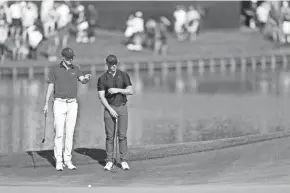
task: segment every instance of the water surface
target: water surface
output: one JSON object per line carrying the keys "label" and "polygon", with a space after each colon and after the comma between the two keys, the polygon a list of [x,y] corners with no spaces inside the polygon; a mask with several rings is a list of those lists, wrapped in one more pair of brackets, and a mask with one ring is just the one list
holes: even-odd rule
{"label": "water surface", "polygon": [[[136,94],[129,97],[129,122],[128,141],[129,145],[141,145],[174,143],[215,139],[288,129],[289,121],[289,95],[290,75],[285,72],[275,71],[253,71],[249,68],[246,73],[238,71],[234,72],[206,71],[202,74],[197,71],[190,73],[186,71],[155,71],[152,75],[145,71],[137,73],[129,72]],[[48,117],[46,145],[41,144],[44,125],[44,117],[42,113],[46,89],[46,84],[43,77],[39,76],[30,81],[24,77],[13,80],[9,78],[2,78],[0,84],[0,152],[14,152],[52,148],[54,134],[51,104]],[[103,120],[103,109],[97,97],[96,82],[95,76],[90,83],[86,85],[79,84],[79,116],[75,136],[75,147],[103,147],[105,140]]]}

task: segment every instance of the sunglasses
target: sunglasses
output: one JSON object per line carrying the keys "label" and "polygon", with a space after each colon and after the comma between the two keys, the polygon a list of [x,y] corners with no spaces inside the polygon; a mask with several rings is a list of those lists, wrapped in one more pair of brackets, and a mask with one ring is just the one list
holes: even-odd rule
{"label": "sunglasses", "polygon": [[71,61],[75,58],[74,57],[70,57],[66,58],[67,57],[63,58],[67,61]]}
{"label": "sunglasses", "polygon": [[117,66],[119,64],[117,63],[112,63],[114,64],[108,63],[106,63],[110,66]]}

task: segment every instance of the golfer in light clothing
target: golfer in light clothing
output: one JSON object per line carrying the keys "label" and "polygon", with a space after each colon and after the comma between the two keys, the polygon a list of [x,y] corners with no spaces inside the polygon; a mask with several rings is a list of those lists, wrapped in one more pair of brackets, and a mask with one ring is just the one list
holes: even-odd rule
{"label": "golfer in light clothing", "polygon": [[[118,61],[116,55],[109,55],[106,59],[106,63],[109,69],[99,77],[97,85],[100,100],[104,107],[105,108],[104,113],[105,128],[106,138],[106,144],[107,162],[104,168],[106,170],[111,170],[113,166],[114,140],[114,136],[115,124],[118,124],[118,129],[117,133],[119,141],[118,142],[119,144],[121,164],[123,170],[129,170],[129,166],[127,160],[127,138],[128,120],[127,99],[126,95],[132,95],[133,91],[132,84],[129,75],[125,72],[117,69]],[[118,119],[118,121],[115,120]]]}
{"label": "golfer in light clothing", "polygon": [[[54,143],[54,155],[56,159],[56,171],[62,171],[64,166],[71,170],[75,170],[76,168],[72,162],[72,155],[71,155],[73,144],[73,138],[76,122],[78,110],[77,91],[78,81],[85,85],[90,79],[90,74],[83,75],[78,66],[72,64],[75,54],[71,48],[64,48],[61,53],[62,57],[62,61],[58,65],[54,65],[51,69],[48,80],[48,85],[44,109],[43,110],[46,114],[48,110],[48,103],[51,95],[53,92],[53,103],[54,125],[56,133]],[[63,145],[64,132],[66,133],[65,140],[63,148]]]}

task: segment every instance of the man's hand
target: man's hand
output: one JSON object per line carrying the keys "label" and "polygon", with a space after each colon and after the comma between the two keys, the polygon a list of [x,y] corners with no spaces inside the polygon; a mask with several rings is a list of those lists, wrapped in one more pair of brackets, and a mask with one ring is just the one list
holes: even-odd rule
{"label": "man's hand", "polygon": [[107,91],[111,94],[114,94],[119,93],[120,90],[117,88],[111,88]]}
{"label": "man's hand", "polygon": [[43,113],[46,114],[48,111],[48,104],[46,103],[43,109]]}
{"label": "man's hand", "polygon": [[79,81],[83,84],[84,84],[88,83],[91,77],[91,75],[89,74],[84,75],[86,76],[81,76],[79,77]]}
{"label": "man's hand", "polygon": [[112,108],[110,108],[109,111],[112,117],[117,118],[118,116],[117,112]]}
{"label": "man's hand", "polygon": [[86,78],[84,79],[90,80],[91,76],[90,74],[86,74],[84,77]]}

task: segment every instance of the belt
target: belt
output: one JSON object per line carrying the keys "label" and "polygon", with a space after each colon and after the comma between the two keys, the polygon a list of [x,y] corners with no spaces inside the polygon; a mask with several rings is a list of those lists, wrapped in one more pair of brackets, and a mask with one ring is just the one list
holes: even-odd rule
{"label": "belt", "polygon": [[124,103],[116,105],[114,104],[110,104],[110,106],[118,107],[123,106],[127,105],[125,104],[127,103]]}
{"label": "belt", "polygon": [[70,103],[77,102],[77,99],[73,98],[55,98],[55,100],[63,102]]}

